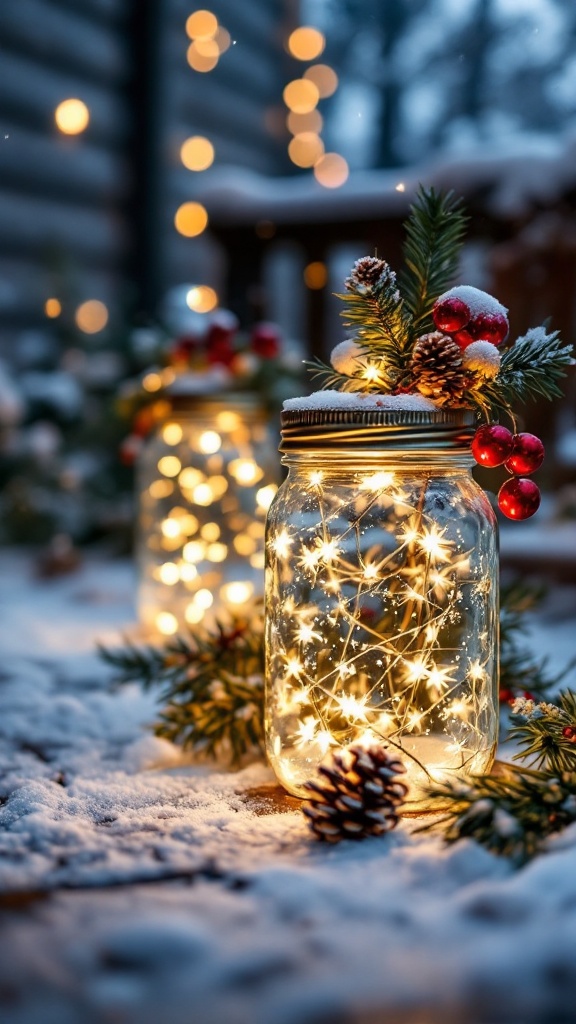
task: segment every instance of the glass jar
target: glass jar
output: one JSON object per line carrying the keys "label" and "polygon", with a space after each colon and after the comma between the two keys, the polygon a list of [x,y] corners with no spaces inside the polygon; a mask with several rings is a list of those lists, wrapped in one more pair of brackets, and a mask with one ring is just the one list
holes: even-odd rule
{"label": "glass jar", "polygon": [[283,412],[283,461],[290,470],[269,511],[267,535],[266,622],[266,731],[268,757],[282,785],[296,796],[306,795],[302,788],[330,749],[351,744],[381,742],[405,761],[412,809],[424,809],[423,786],[450,779],[456,773],[480,774],[490,768],[498,739],[498,561],[496,519],[487,497],[471,476],[470,440],[474,432],[472,413],[461,410],[415,411],[313,410]]}
{"label": "glass jar", "polygon": [[137,534],[138,604],[139,617],[149,635],[170,635],[202,622],[209,624],[242,607],[248,599],[262,595],[264,576],[264,535],[266,511],[277,490],[279,467],[276,445],[265,413],[254,396],[229,394],[219,398],[189,395],[180,383],[180,390],[170,396],[171,412],[150,437],[139,460],[137,476],[139,508]]}

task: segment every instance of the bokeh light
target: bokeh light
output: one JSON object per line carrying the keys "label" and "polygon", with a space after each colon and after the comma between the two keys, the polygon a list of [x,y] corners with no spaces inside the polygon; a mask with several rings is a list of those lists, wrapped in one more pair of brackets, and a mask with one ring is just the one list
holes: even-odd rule
{"label": "bokeh light", "polygon": [[327,65],[323,64],[318,64],[310,67],[304,73],[303,78],[314,83],[318,89],[320,98],[326,98],[332,95],[337,89],[339,80],[335,71]]}
{"label": "bokeh light", "polygon": [[211,142],[206,138],[202,136],[192,136],[185,140],[181,147],[180,153],[181,161],[187,169],[198,172],[205,170],[211,166],[214,160],[214,148]]}
{"label": "bokeh light", "polygon": [[324,152],[324,145],[320,137],[314,133],[310,132],[306,132],[296,135],[290,142],[288,148],[289,156],[292,162],[296,165],[303,168],[311,167],[315,165]]}
{"label": "bokeh light", "polygon": [[301,26],[293,31],[289,36],[287,44],[289,52],[294,58],[303,61],[308,61],[316,59],[323,51],[325,46],[325,36],[318,30],[309,26]]}
{"label": "bokeh light", "polygon": [[105,304],[99,300],[93,299],[83,302],[77,309],[75,315],[75,321],[76,325],[83,333],[92,334],[98,333],[106,327],[109,319],[109,313]]}
{"label": "bokeh light", "polygon": [[56,318],[61,315],[62,309],[60,301],[54,297],[49,297],[44,304],[44,311],[46,316],[51,319]]}
{"label": "bokeh light", "polygon": [[218,21],[215,15],[211,11],[204,9],[200,9],[193,12],[188,18],[186,22],[186,31],[189,37],[194,40],[201,39],[209,39],[214,37],[218,30]]}
{"label": "bokeh light", "polygon": [[186,297],[186,302],[189,308],[200,313],[207,313],[213,310],[218,305],[218,296],[216,291],[212,287],[205,285],[198,285],[188,290]]}
{"label": "bokeh light", "polygon": [[291,134],[295,135],[306,132],[312,132],[318,134],[322,131],[323,125],[323,119],[321,114],[316,108],[306,113],[297,113],[291,110],[286,119],[286,125]]}
{"label": "bokeh light", "polygon": [[198,72],[205,73],[214,69],[217,65],[220,53],[218,46],[215,40],[208,39],[206,40],[197,40],[191,43],[187,52],[187,59],[188,63],[192,69]]}
{"label": "bokeh light", "polygon": [[215,40],[218,46],[220,54],[226,52],[230,47],[232,42],[230,34],[227,29],[220,25],[215,36]]}
{"label": "bokeh light", "polygon": [[314,175],[316,179],[323,187],[330,188],[337,188],[342,186],[346,181],[349,175],[349,169],[346,160],[339,154],[331,152],[326,154],[319,159],[314,168]]}
{"label": "bokeh light", "polygon": [[85,130],[89,124],[90,116],[89,109],[83,101],[77,98],[70,98],[62,101],[56,108],[54,115],[56,124],[58,128],[62,133],[72,135],[79,134]]}
{"label": "bokeh light", "polygon": [[320,290],[326,286],[328,278],[328,274],[326,264],[320,261],[315,261],[308,264],[305,268],[303,273],[305,285],[312,290]]}
{"label": "bokeh light", "polygon": [[284,101],[287,107],[296,113],[305,114],[313,110],[319,99],[319,92],[315,84],[305,79],[295,79],[288,83],[284,89],[283,94]]}
{"label": "bokeh light", "polygon": [[204,207],[198,202],[189,201],[182,204],[175,213],[174,222],[177,231],[185,237],[194,237],[202,233],[205,229],[208,223],[208,215]]}

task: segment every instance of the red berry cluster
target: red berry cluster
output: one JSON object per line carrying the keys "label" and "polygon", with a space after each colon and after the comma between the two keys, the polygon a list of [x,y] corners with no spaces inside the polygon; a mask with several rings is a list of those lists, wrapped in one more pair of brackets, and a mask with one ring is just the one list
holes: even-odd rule
{"label": "red berry cluster", "polygon": [[497,346],[505,340],[508,334],[509,328],[508,320],[504,314],[498,313],[481,312],[473,316],[469,307],[461,298],[448,294],[438,300],[433,308],[432,316],[437,329],[451,336],[463,350],[474,341],[485,340]]}
{"label": "red berry cluster", "polygon": [[515,520],[525,520],[536,512],[540,504],[540,491],[537,485],[525,475],[534,473],[541,465],[544,457],[544,446],[541,440],[533,434],[527,433],[512,434],[506,427],[496,424],[483,426],[478,429],[472,442],[472,453],[478,464],[492,468],[503,464],[513,476],[504,482],[498,493],[498,504],[501,511],[509,518]]}
{"label": "red berry cluster", "polygon": [[562,729],[562,736],[566,739],[572,744],[576,744],[576,729],[571,726],[567,726]]}

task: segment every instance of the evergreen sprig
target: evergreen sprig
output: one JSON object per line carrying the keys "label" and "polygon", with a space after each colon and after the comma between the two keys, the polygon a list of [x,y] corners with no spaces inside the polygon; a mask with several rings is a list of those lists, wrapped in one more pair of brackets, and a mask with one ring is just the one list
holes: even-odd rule
{"label": "evergreen sprig", "polygon": [[462,209],[462,200],[454,196],[453,192],[437,193],[433,188],[427,189],[420,187],[405,226],[406,240],[404,247],[405,268],[400,276],[400,289],[406,309],[410,316],[410,336],[412,341],[421,334],[434,329],[431,313],[435,300],[451,286],[457,270],[459,255],[468,218]]}
{"label": "evergreen sprig", "polygon": [[307,366],[313,380],[318,380],[322,382],[322,389],[333,389],[345,392],[357,392],[382,391],[382,387],[377,383],[370,383],[360,376],[356,377],[344,375],[318,358],[305,361],[305,365]]}
{"label": "evergreen sprig", "polygon": [[554,773],[570,772],[576,765],[576,693],[569,689],[559,694],[556,703],[536,702],[528,698],[520,698],[515,701],[512,708],[512,720],[514,724],[509,733],[509,741],[516,742],[520,749],[514,756],[514,760],[520,760],[528,766]]}
{"label": "evergreen sprig", "polygon": [[[521,866],[541,851],[546,839],[576,821],[576,758],[573,758],[571,771],[559,773],[523,771],[510,766],[503,775],[483,775],[470,780],[452,782],[432,787],[429,794],[433,810],[435,804],[443,816],[440,823],[444,830],[445,839],[450,843],[470,837],[493,853],[507,857],[517,866]],[[435,825],[425,825],[423,831]]]}
{"label": "evergreen sprig", "polygon": [[228,761],[234,767],[246,757],[263,753],[264,690],[263,676],[264,668],[262,609],[256,609],[252,618],[236,617],[227,626],[219,623],[211,630],[197,627],[193,633],[167,639],[163,644],[139,646],[131,643],[114,650],[100,648],[100,654],[116,671],[116,683],[140,682],[146,689],[158,689],[162,709],[154,728],[154,733],[210,758]]}

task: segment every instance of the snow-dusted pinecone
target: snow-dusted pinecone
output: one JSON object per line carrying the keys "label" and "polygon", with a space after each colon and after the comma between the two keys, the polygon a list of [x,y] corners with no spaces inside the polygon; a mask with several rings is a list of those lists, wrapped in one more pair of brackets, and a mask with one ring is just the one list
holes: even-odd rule
{"label": "snow-dusted pinecone", "polygon": [[365,256],[356,261],[345,283],[348,290],[362,294],[366,294],[373,290],[385,273],[389,275],[393,273],[390,269],[386,261],[376,257]]}
{"label": "snow-dusted pinecone", "polygon": [[421,336],[417,341],[412,355],[411,370],[415,380],[415,384],[420,393],[430,398],[439,405],[456,404],[461,400],[469,383],[469,379],[463,367],[461,350],[458,344],[449,336],[437,331]]}
{"label": "snow-dusted pinecone", "polygon": [[302,804],[302,811],[307,816],[309,826],[319,839],[333,843],[345,838],[357,839],[371,835],[380,835],[394,828],[398,821],[397,810],[406,797],[409,788],[396,777],[407,771],[401,761],[378,744],[368,748],[356,744],[332,753],[318,768],[320,778],[306,782],[305,787],[310,794]]}

